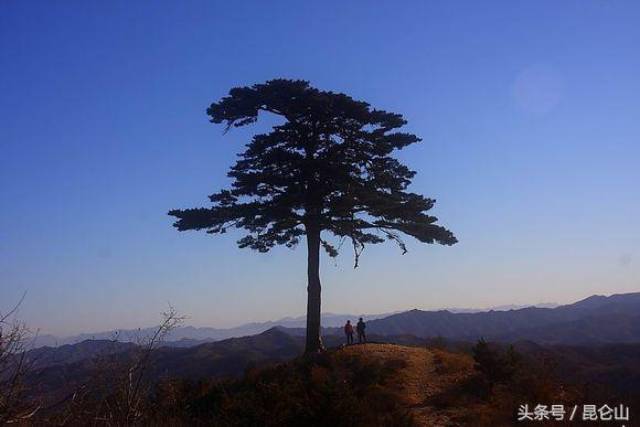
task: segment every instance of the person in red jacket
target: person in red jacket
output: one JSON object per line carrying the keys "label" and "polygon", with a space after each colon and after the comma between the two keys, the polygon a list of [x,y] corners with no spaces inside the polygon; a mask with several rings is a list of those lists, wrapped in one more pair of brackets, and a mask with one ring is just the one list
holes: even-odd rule
{"label": "person in red jacket", "polygon": [[347,341],[347,345],[352,344],[353,344],[354,340],[353,333],[354,335],[354,330],[350,320],[347,320],[347,322],[344,327],[344,331],[346,336]]}

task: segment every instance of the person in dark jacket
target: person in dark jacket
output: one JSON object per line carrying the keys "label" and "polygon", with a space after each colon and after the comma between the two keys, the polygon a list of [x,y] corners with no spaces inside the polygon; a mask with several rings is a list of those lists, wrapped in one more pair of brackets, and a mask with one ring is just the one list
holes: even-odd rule
{"label": "person in dark jacket", "polygon": [[358,322],[356,328],[358,336],[358,342],[361,343],[366,343],[366,336],[365,331],[366,325],[362,317],[360,317]]}
{"label": "person in dark jacket", "polygon": [[347,341],[347,345],[352,344],[354,343],[354,339],[353,336],[354,330],[350,320],[347,320],[347,322],[344,327],[344,331],[346,336]]}

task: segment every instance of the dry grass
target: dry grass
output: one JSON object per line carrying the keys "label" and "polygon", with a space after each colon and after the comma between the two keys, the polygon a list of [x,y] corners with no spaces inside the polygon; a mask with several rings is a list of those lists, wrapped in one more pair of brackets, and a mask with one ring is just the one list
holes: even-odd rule
{"label": "dry grass", "polygon": [[456,389],[473,374],[473,361],[469,355],[448,352],[443,350],[417,347],[410,347],[388,344],[366,344],[346,347],[342,351],[337,353],[335,357],[344,357],[348,355],[354,355],[366,361],[375,359],[391,363],[405,363],[404,367],[398,370],[392,381],[386,385],[398,395],[412,415],[417,425],[434,427],[458,425],[452,419],[464,417],[464,408],[458,408],[454,411],[448,408],[439,407],[431,403],[434,397]]}

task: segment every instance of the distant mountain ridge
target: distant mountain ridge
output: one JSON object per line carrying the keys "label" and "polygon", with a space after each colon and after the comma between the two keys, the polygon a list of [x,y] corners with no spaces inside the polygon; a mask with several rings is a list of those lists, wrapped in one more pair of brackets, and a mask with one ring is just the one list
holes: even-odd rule
{"label": "distant mountain ridge", "polygon": [[[368,330],[372,333],[383,335],[396,335],[407,334],[422,338],[439,337],[467,341],[474,341],[480,338],[499,341],[531,340],[545,344],[584,344],[626,342],[640,342],[640,292],[607,296],[593,296],[575,303],[552,308],[540,308],[532,307],[515,310],[468,313],[454,313],[446,310],[436,311],[411,310],[368,322]],[[340,333],[335,328],[331,333]]]}
{"label": "distant mountain ridge", "polygon": [[[289,329],[306,328],[306,315],[291,317],[285,317],[275,321],[253,322],[229,328],[197,327],[188,325],[177,327],[167,335],[164,345],[175,347],[186,347],[233,338],[258,334],[275,327],[283,327]],[[71,336],[61,337],[49,334],[39,335],[34,339],[31,348],[60,346],[78,343],[88,340],[105,340],[136,343],[152,335],[157,327],[148,327],[137,329],[123,329],[90,333],[83,333]],[[345,324],[347,320],[353,321],[359,317],[363,317],[369,321],[388,317],[403,312],[390,312],[392,313],[369,314],[344,314],[322,313],[322,322],[323,328],[338,328]],[[540,307],[549,308],[559,306],[554,303],[541,303],[532,305],[506,305],[491,307],[486,309],[466,308],[448,308],[444,310],[454,313],[476,313],[490,311],[502,311],[532,307]]]}
{"label": "distant mountain ridge", "polygon": [[[561,305],[560,304],[554,303],[539,303],[537,304],[527,305],[523,305],[511,304],[495,306],[483,309],[471,308],[463,308],[453,307],[442,309],[454,313],[472,313],[492,311],[502,311],[515,310],[532,307],[539,308],[555,308]],[[434,310],[437,311],[442,311],[440,310]]]}
{"label": "distant mountain ridge", "polygon": [[[290,329],[304,328],[306,324],[306,316],[299,316],[295,317],[286,317],[275,321],[259,322],[253,322],[230,328],[223,328],[184,326],[180,326],[170,331],[165,338],[164,345],[175,347],[186,347],[211,342],[259,334],[275,327],[282,327]],[[106,331],[91,333],[84,333],[67,337],[57,337],[53,335],[40,335],[35,338],[32,348],[45,347],[54,347],[78,343],[89,340],[100,340],[138,343],[151,336],[157,328],[152,327],[137,329],[124,329],[112,331]],[[322,318],[323,327],[336,327],[341,326],[348,320],[354,320],[361,316],[371,320],[386,317],[394,313],[359,315],[323,313]]]}
{"label": "distant mountain ridge", "polygon": [[[609,363],[606,350],[583,350],[594,348],[618,348],[629,360],[623,362],[630,366],[637,365],[640,346],[640,292],[608,296],[593,296],[575,303],[554,308],[527,308],[516,310],[473,313],[454,313],[445,310],[435,311],[410,310],[367,322],[367,332],[370,342],[384,342],[423,347],[437,337],[445,338],[451,345],[467,346],[481,337],[489,341],[516,344],[519,349],[535,352],[550,352],[559,357],[568,350],[573,356],[565,358],[567,367],[575,361],[580,362],[580,354],[587,352],[593,360],[585,364],[583,375],[589,377],[596,375],[595,370],[602,366],[610,383],[615,375],[615,364]],[[258,334],[204,343],[191,340],[173,342],[154,351],[150,374],[152,378],[175,378],[238,377],[249,367],[291,360],[301,354],[304,348],[304,329],[276,326]],[[133,343],[104,340],[88,340],[76,344],[34,349],[27,353],[28,359],[36,362],[32,380],[45,385],[54,397],[79,385],[91,375],[96,360],[107,357],[127,358],[135,353],[137,346]],[[344,343],[342,328],[336,327],[324,329],[323,342],[327,348],[334,348]],[[636,379],[640,373],[636,368],[633,374]]]}
{"label": "distant mountain ridge", "polygon": [[[632,342],[640,342],[640,327],[637,316],[640,316],[640,292],[607,296],[594,295],[572,304],[558,306],[549,303],[513,309],[520,306],[503,306],[485,311],[470,309],[452,309],[432,311],[414,310],[389,314],[363,315],[368,323],[368,332],[382,336],[411,335],[420,338],[440,337],[463,341],[472,341],[482,338],[499,341],[530,340],[547,344],[566,344]],[[290,335],[304,335],[305,316],[283,318],[278,321],[256,322],[225,329],[206,327],[182,326],[171,331],[166,337],[163,345],[184,348],[227,339],[255,335],[276,327],[286,328]],[[83,334],[61,339],[49,336],[38,337],[33,348],[77,343],[87,340],[116,340],[120,342],[139,342],[152,335],[156,328]],[[325,335],[342,335],[342,325],[349,319],[357,319],[358,315],[324,313],[322,320]]]}

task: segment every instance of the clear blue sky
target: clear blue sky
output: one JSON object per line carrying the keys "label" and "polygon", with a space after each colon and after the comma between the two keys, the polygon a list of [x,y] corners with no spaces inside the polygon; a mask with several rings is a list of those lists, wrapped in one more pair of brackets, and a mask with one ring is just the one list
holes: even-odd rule
{"label": "clear blue sky", "polygon": [[490,1],[341,2],[73,1],[62,2],[3,0],[0,6],[0,305],[4,310],[28,290],[20,315],[33,326],[58,334],[155,324],[168,301],[197,325],[224,326],[303,313],[306,302],[305,248],[273,250],[268,256],[235,248],[236,234],[219,237],[174,231],[168,209],[205,205],[207,196],[227,183],[225,172],[257,126],[223,135],[221,127],[208,123],[204,109],[234,87],[281,77],[309,79],[318,88],[344,92],[380,108],[405,114],[409,129],[425,140],[400,155],[418,174],[412,189],[439,200],[434,212],[461,240],[455,247],[426,246],[409,240],[409,253],[402,257],[394,245],[367,248],[355,272],[349,254],[322,263],[324,311],[360,313],[453,306],[483,307],[507,303],[568,302],[591,294],[639,291],[640,268],[640,3],[633,1]]}

